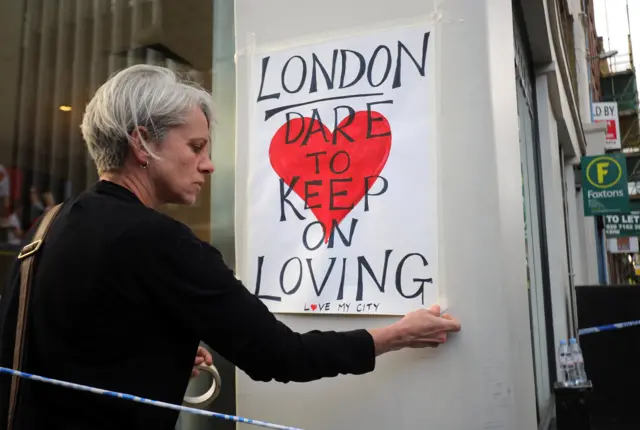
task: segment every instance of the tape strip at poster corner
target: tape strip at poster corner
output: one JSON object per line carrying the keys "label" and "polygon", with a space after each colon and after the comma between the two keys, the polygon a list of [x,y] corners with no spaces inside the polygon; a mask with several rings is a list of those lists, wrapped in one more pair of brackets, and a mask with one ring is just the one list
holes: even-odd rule
{"label": "tape strip at poster corner", "polygon": [[438,301],[438,222],[437,151],[435,139],[434,96],[435,57],[432,24],[426,23],[265,52],[256,52],[251,60],[250,93],[255,95],[246,101],[251,139],[241,142],[245,176],[236,179],[246,187],[237,191],[252,196],[240,215],[247,224],[241,276],[247,287],[275,313],[402,315]]}

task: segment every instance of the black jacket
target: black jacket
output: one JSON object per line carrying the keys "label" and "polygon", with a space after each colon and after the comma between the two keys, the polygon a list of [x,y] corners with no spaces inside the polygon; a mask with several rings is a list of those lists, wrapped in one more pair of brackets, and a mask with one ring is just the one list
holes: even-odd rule
{"label": "black jacket", "polygon": [[[203,341],[254,379],[261,381],[301,382],[345,374],[362,374],[373,370],[376,361],[373,340],[367,331],[295,333],[275,318],[264,305],[237,280],[215,248],[199,239],[184,225],[143,205],[130,191],[111,182],[101,181],[93,188],[63,206],[39,254],[31,295],[24,369],[30,373],[178,404],[182,402],[199,342]],[[173,429],[177,418],[176,412],[130,401],[77,391],[28,380],[22,380],[15,430],[34,430],[59,428],[84,430]],[[11,280],[0,303],[0,361],[2,366],[11,368],[17,308],[18,265],[14,266]],[[0,376],[0,430],[5,428],[10,376]]]}

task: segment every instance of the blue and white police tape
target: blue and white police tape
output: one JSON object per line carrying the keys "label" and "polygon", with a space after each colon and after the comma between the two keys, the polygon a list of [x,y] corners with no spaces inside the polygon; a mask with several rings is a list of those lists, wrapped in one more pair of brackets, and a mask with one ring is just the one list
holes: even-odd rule
{"label": "blue and white police tape", "polygon": [[611,324],[604,325],[586,328],[577,330],[579,335],[585,335],[607,331],[616,330],[636,326],[640,326],[640,320],[631,321]]}
{"label": "blue and white police tape", "polygon": [[230,415],[197,409],[139,397],[133,395],[116,392],[49,378],[18,371],[8,368],[0,367],[0,373],[8,374],[31,380],[42,382],[73,389],[90,392],[96,394],[110,396],[164,408],[200,415],[211,417],[268,428],[280,430],[302,430],[302,429],[281,425]]}

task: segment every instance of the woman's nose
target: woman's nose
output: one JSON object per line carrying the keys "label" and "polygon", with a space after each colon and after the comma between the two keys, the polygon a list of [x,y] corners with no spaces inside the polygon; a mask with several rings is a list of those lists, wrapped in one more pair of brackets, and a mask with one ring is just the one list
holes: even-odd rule
{"label": "woman's nose", "polygon": [[212,161],[208,156],[200,165],[200,171],[205,174],[211,174],[213,173],[215,169]]}

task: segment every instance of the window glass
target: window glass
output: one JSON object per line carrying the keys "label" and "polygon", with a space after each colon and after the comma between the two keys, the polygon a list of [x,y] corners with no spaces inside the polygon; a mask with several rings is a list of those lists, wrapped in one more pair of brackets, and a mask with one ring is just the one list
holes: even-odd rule
{"label": "window glass", "polygon": [[[141,63],[161,65],[189,75],[210,91],[212,83],[213,29],[213,2],[197,0],[18,0],[0,2],[0,26],[4,35],[0,48],[0,90],[4,98],[0,108],[0,196],[3,223],[1,229],[2,263],[0,275],[6,273],[6,264],[16,252],[16,237],[29,228],[46,207],[76,195],[90,186],[98,179],[94,163],[89,158],[79,128],[85,106],[99,86],[111,75],[124,67]],[[209,240],[211,236],[211,186],[208,181],[194,207],[167,206],[160,209],[190,226],[201,239]]]}
{"label": "window glass", "polygon": [[525,230],[526,271],[529,300],[531,336],[532,342],[538,414],[544,413],[549,402],[551,389],[548,370],[546,330],[544,311],[541,267],[539,218],[540,214],[539,203],[539,197],[537,192],[536,161],[535,153],[536,145],[534,130],[534,116],[533,87],[530,62],[526,53],[526,44],[517,21],[514,26],[516,76],[517,88],[519,127],[519,142],[520,146]]}
{"label": "window glass", "polygon": [[[212,241],[223,252],[228,264],[233,265],[233,199],[235,104],[234,21],[233,0],[1,0],[0,5],[0,93],[4,99],[0,109],[0,274],[4,280],[20,246],[20,237],[33,223],[46,207],[75,196],[98,180],[95,165],[89,157],[79,129],[85,106],[99,87],[114,73],[128,66],[145,63],[164,66],[189,76],[214,94],[215,113],[213,154],[216,173],[203,187],[199,198],[193,206],[168,205],[159,209],[189,226],[201,240]],[[215,353],[214,360],[226,387],[212,407],[222,413],[235,414],[234,367]],[[183,417],[183,429],[205,428],[208,422],[205,417]],[[231,421],[216,424],[223,430],[236,428]]]}

